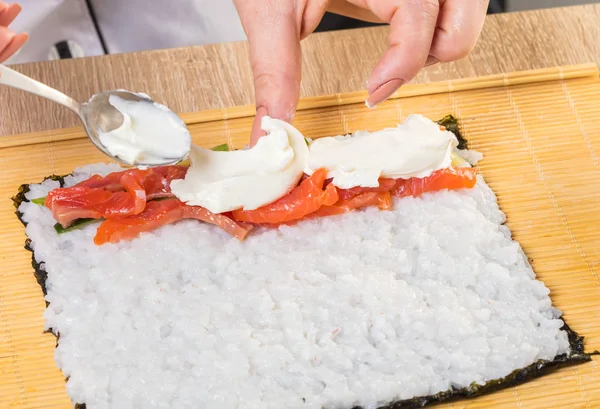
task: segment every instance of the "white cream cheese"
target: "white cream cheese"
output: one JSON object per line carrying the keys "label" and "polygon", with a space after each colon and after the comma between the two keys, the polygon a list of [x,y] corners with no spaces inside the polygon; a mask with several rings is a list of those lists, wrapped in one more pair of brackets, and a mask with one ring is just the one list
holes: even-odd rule
{"label": "white cream cheese", "polygon": [[302,134],[288,123],[268,117],[263,117],[261,125],[267,135],[261,138],[252,149],[227,152],[221,152],[193,146],[190,155],[191,165],[184,179],[171,181],[171,191],[182,201],[190,205],[202,206],[214,213],[221,213],[240,209],[253,210],[273,202],[290,192],[297,184],[302,176],[308,157],[308,148]]}
{"label": "white cream cheese", "polygon": [[462,150],[455,148],[454,153],[459,157],[466,162],[466,166],[476,166],[478,162],[483,159],[483,153],[474,150],[470,150],[464,149]]}
{"label": "white cream cheese", "polygon": [[310,154],[304,172],[309,175],[320,168],[328,169],[328,177],[333,178],[332,183],[337,187],[346,189],[356,187],[377,187],[379,177],[407,179],[413,177],[425,177],[437,170],[451,166],[453,149],[459,144],[455,135],[448,131],[442,131],[436,123],[420,115],[410,115],[403,124],[396,127],[375,132],[356,132],[350,136],[328,137],[317,139],[309,145]]}
{"label": "white cream cheese", "polygon": [[175,114],[162,105],[156,103],[128,101],[112,94],[109,98],[109,103],[122,113],[124,117],[124,123],[119,127],[109,132],[99,132],[99,138],[102,145],[113,155],[131,164],[140,163],[149,165],[166,163],[178,160],[186,156],[190,150],[191,144],[191,136],[183,121]]}

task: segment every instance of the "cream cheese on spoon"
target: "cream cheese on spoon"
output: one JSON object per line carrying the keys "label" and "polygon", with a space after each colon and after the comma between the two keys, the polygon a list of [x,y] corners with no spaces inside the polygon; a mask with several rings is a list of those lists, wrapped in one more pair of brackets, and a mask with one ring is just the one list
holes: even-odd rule
{"label": "cream cheese on spoon", "polygon": [[160,104],[143,101],[129,101],[112,94],[109,98],[109,103],[117,109],[124,117],[123,125],[109,132],[98,131],[101,144],[113,155],[129,163],[142,163],[147,165],[160,164],[171,162],[186,156],[190,150],[191,144],[191,136],[183,121],[166,107]]}

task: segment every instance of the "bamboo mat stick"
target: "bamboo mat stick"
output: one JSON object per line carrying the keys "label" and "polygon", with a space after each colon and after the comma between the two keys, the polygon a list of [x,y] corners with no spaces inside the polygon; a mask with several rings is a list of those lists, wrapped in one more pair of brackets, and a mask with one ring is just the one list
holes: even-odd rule
{"label": "bamboo mat stick", "polygon": [[[394,124],[411,113],[421,113],[434,120],[451,112],[457,115],[471,148],[482,152],[485,157],[478,167],[497,195],[502,210],[507,214],[507,224],[531,261],[538,278],[550,289],[553,305],[562,310],[569,325],[584,336],[587,351],[600,350],[600,238],[598,206],[600,196],[597,187],[600,182],[600,103],[600,83],[596,66],[584,65],[417,86],[407,86],[373,112],[364,107],[364,92],[311,98],[301,101],[299,114],[294,123],[305,135],[330,135],[357,129],[377,129]],[[80,166],[105,161],[106,157],[84,138],[82,130],[75,128],[0,138],[0,197],[0,226],[3,232],[0,250],[0,409],[67,409],[72,407],[65,390],[65,381],[53,358],[56,341],[52,335],[43,333],[44,299],[32,273],[31,255],[22,248],[25,238],[23,226],[17,220],[10,200],[20,184],[39,181],[51,174],[65,174]],[[593,362],[564,369],[522,385],[475,399],[434,406],[447,409],[506,409],[587,408],[600,407],[600,357],[595,357]],[[253,106],[183,115],[196,141],[207,147],[226,142],[234,148],[246,143],[254,111]]]}

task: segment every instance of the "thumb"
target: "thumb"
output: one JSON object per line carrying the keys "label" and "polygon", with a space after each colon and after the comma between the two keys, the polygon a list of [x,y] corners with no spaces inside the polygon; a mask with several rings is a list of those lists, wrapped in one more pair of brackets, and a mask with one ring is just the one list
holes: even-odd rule
{"label": "thumb", "polygon": [[248,38],[250,49],[250,59],[254,80],[256,106],[257,110],[251,134],[251,146],[264,134],[261,128],[261,119],[266,115],[288,122],[292,121],[298,103],[300,91],[301,69],[300,29],[296,22],[293,2],[283,1],[270,1],[252,2],[245,0],[236,0],[235,3],[245,32]]}

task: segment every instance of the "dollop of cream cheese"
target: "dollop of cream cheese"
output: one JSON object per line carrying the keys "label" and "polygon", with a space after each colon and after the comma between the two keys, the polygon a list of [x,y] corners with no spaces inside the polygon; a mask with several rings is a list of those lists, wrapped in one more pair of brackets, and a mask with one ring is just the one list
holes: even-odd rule
{"label": "dollop of cream cheese", "polygon": [[328,178],[333,178],[332,183],[339,188],[347,189],[355,187],[378,187],[378,178],[399,178],[406,179],[414,177],[422,178],[431,175],[434,171],[450,167],[452,162],[452,153],[458,142],[454,134],[448,131],[442,131],[436,123],[420,115],[410,115],[404,123],[392,128],[374,132],[359,131],[349,136],[327,137],[314,140],[310,145],[310,154],[305,169],[306,174],[311,175],[319,168],[328,169]]}
{"label": "dollop of cream cheese", "polygon": [[131,164],[141,163],[151,165],[173,162],[184,157],[189,153],[191,146],[191,136],[183,121],[175,114],[163,105],[144,101],[139,102],[126,100],[115,95],[111,95],[108,102],[123,114],[124,121],[121,126],[109,132],[99,132],[100,143],[113,155]]}
{"label": "dollop of cream cheese", "polygon": [[290,192],[297,184],[302,176],[309,154],[307,145],[302,134],[296,129],[285,122],[268,117],[262,119],[261,127],[267,134],[259,140],[251,149],[226,152],[218,151],[192,146],[190,157],[191,165],[184,179],[171,181],[171,190],[180,200],[190,205],[201,206],[214,213],[221,213],[240,209],[251,210],[270,204]]}

